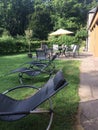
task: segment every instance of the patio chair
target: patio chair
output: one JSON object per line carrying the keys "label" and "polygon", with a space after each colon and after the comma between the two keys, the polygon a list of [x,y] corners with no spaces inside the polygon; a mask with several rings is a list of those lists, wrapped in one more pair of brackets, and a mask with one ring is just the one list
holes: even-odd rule
{"label": "patio chair", "polygon": [[[53,107],[51,99],[52,96],[62,89],[68,84],[63,75],[62,71],[60,71],[62,70],[58,71],[54,77],[50,78],[46,84],[41,88],[39,90],[37,87],[33,86],[26,86],[28,85],[23,86],[19,86],[8,90],[1,94],[0,95],[0,120],[9,121],[14,121],[22,118],[28,115],[28,114],[39,113],[48,113],[50,116],[50,120],[48,126],[46,130],[49,130],[53,120]],[[32,96],[23,100],[17,100],[10,97],[6,95],[8,93],[14,90],[15,92],[15,90],[20,88],[24,88],[24,87],[37,89],[38,91]],[[47,100],[49,100],[49,107],[51,107],[47,110],[42,110],[42,107],[41,110],[37,108],[42,104],[42,103],[46,101]]]}
{"label": "patio chair", "polygon": [[53,44],[53,51],[54,55],[56,52],[58,55],[59,51],[59,46],[57,44]]}
{"label": "patio chair", "polygon": [[72,45],[72,46],[67,48],[65,52],[65,56],[69,56],[76,57],[76,55],[79,55],[79,45]]}
{"label": "patio chair", "polygon": [[79,50],[80,46],[78,45],[74,45],[73,48],[73,50],[71,54],[73,57],[79,56]]}
{"label": "patio chair", "polygon": [[31,65],[28,67],[24,67],[13,70],[8,74],[19,73],[18,75],[20,83],[23,84],[24,74],[26,74],[26,75],[31,77],[38,76],[40,74],[48,74],[50,77],[55,70],[55,64],[53,64],[54,59],[56,58],[56,53],[49,62],[46,63],[42,62],[44,63],[40,62],[42,63],[38,62],[33,62],[35,61],[31,62],[27,62],[27,64]]}

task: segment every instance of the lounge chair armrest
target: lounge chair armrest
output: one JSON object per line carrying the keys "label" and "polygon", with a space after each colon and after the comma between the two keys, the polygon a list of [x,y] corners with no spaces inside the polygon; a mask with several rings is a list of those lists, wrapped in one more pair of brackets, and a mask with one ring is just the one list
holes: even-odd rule
{"label": "lounge chair armrest", "polygon": [[26,85],[20,85],[22,86],[17,86],[13,88],[7,90],[2,93],[3,94],[7,94],[7,93],[17,89],[24,88],[31,88],[39,90],[41,88],[34,87],[36,86]]}

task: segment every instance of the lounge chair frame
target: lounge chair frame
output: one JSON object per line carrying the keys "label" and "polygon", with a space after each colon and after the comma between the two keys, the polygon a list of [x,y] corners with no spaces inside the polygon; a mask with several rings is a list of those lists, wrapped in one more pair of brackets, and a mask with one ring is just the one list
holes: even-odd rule
{"label": "lounge chair frame", "polygon": [[[50,119],[47,127],[46,130],[49,130],[51,126],[53,119],[54,111],[53,110],[53,106],[51,98],[47,99],[49,100],[49,104],[50,108],[48,110],[46,109],[38,108],[32,111],[27,111],[29,112],[26,111],[13,113],[9,112],[11,113],[0,113],[0,116],[9,115],[13,115],[26,114],[41,114],[46,113],[50,115]],[[13,91],[17,89],[26,88],[32,88],[38,90],[40,90],[40,88],[33,86],[28,85],[24,85],[22,86],[17,86],[13,88],[7,90],[2,93],[2,94],[6,95],[4,94],[8,94],[8,93]]]}
{"label": "lounge chair frame", "polygon": [[[17,120],[22,118],[28,114],[44,113],[48,113],[50,115],[50,119],[47,127],[46,130],[49,130],[51,126],[53,119],[53,114],[54,114],[52,101],[51,98],[54,95],[59,91],[65,87],[68,83],[65,79],[62,73],[62,71],[58,71],[54,77],[50,78],[46,84],[41,88],[38,88],[34,86],[26,85],[19,86],[12,88],[8,90],[7,90],[1,94],[0,95],[0,103],[2,106],[0,109],[0,119],[3,120],[8,121],[12,121]],[[6,94],[14,90],[19,89],[21,88],[32,88],[38,90],[37,93],[36,93],[32,96],[25,100],[24,99],[21,103],[21,99],[19,102],[18,109],[17,111],[16,107],[17,109],[16,104],[17,101],[6,96]],[[37,109],[39,105],[46,101],[47,100],[49,100],[49,109],[47,110],[41,109]],[[15,101],[15,106],[11,107],[10,106],[11,110],[8,109],[10,108],[5,108],[5,109],[2,107],[6,105],[6,102],[4,101],[7,101],[9,105],[9,101],[12,106]],[[20,110],[20,107],[22,106],[22,110]],[[29,104],[29,106],[26,105]],[[14,117],[12,116],[13,114],[14,116]],[[42,95],[41,97],[39,96]],[[12,100],[12,104],[11,102]],[[32,105],[31,103],[32,101]],[[22,105],[21,104],[22,102]]]}
{"label": "lounge chair frame", "polygon": [[38,60],[49,60],[50,58],[50,54],[46,52],[48,51],[40,49],[38,50],[36,50],[36,56]]}
{"label": "lounge chair frame", "polygon": [[58,56],[57,55],[56,53],[52,58],[52,59],[46,62],[42,61],[44,62],[34,61],[25,63],[25,64],[29,64],[29,65],[28,69],[27,67],[22,67],[17,69],[10,72],[9,74],[18,73],[20,73],[18,75],[19,81],[22,85],[23,83],[23,79],[24,79],[23,75],[25,74],[31,77],[38,76],[36,75],[43,74],[48,74],[49,76],[50,77],[55,70],[55,64],[53,63],[54,59]]}

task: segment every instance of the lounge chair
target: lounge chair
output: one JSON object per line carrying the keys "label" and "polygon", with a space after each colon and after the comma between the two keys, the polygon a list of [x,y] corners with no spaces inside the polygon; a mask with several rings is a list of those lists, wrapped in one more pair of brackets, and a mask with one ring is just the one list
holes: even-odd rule
{"label": "lounge chair", "polygon": [[[40,87],[39,91],[37,87],[31,86],[26,86],[28,85],[23,86],[19,86],[8,90],[1,94],[0,95],[0,119],[6,121],[14,121],[22,118],[29,114],[38,113],[48,113],[50,116],[50,120],[48,126],[46,130],[50,130],[49,129],[52,123],[53,117],[53,107],[51,99],[51,97],[68,84],[63,75],[62,71],[60,71],[62,70],[58,71],[54,77],[50,78],[46,84],[41,88]],[[10,97],[6,95],[9,91],[10,92],[14,90],[15,92],[15,89],[24,88],[24,87],[28,87],[33,88],[38,90],[33,96],[30,97],[23,100],[17,100]],[[37,109],[42,103],[46,101],[47,100],[49,100],[50,107],[49,110],[43,110]]]}
{"label": "lounge chair", "polygon": [[50,58],[49,52],[48,54],[46,50],[39,49],[37,50],[36,51],[36,55],[38,60],[49,60]]}
{"label": "lounge chair", "polygon": [[[57,54],[53,55],[50,59],[51,60],[39,60],[41,61],[37,60],[36,60],[24,63],[23,65],[27,65],[26,64],[30,65],[29,68],[33,68],[33,69],[37,67],[38,68],[42,68],[48,65],[51,65],[52,69],[55,68],[55,64],[52,62],[57,58]],[[22,65],[21,64],[21,66],[22,66]]]}
{"label": "lounge chair", "polygon": [[34,61],[26,63],[27,64],[31,65],[28,67],[24,67],[16,69],[11,71],[10,74],[16,73],[20,73],[18,75],[20,83],[23,84],[23,80],[24,76],[23,78],[24,74],[25,74],[31,77],[36,76],[40,74],[48,74],[50,77],[51,75],[55,70],[55,64],[54,66],[53,62],[56,57],[56,54],[52,57],[53,58],[46,63],[46,62],[41,63],[43,62],[39,62],[35,61],[34,63]]}

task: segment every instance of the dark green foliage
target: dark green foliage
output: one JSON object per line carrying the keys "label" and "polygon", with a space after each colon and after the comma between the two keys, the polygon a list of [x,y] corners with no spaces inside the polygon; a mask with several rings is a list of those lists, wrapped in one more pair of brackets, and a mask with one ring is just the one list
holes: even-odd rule
{"label": "dark green foliage", "polygon": [[4,55],[16,53],[23,52],[27,51],[26,47],[27,48],[26,42],[25,44],[25,40],[21,39],[23,40],[18,39],[18,40],[9,36],[10,37],[7,36],[5,36],[1,38],[0,41],[0,55]]}
{"label": "dark green foliage", "polygon": [[[54,29],[63,28],[68,29],[72,31],[77,32],[77,31],[81,26],[82,24],[82,27],[86,26],[87,16],[88,11],[92,8],[98,4],[97,0],[86,0],[82,1],[78,0],[51,0],[53,1],[45,0],[34,0],[36,1],[30,0],[0,0],[0,28],[4,28],[8,30],[12,36],[20,35],[24,35],[25,30],[30,26],[34,33],[34,38],[41,39],[47,39],[48,33]],[[1,32],[2,34],[2,29]]]}
{"label": "dark green foliage", "polygon": [[[0,38],[0,55],[14,54],[18,53],[29,52],[29,46],[25,38],[26,37],[21,36],[18,36],[14,38],[10,36],[2,36],[4,37]],[[41,44],[44,43],[44,44],[48,44],[49,47],[51,47],[50,42],[46,41],[34,41],[32,38],[30,42],[31,46],[31,53],[37,49],[35,48],[41,48]]]}
{"label": "dark green foliage", "polygon": [[4,30],[1,26],[0,29],[0,36],[2,36]]}
{"label": "dark green foliage", "polygon": [[49,12],[46,11],[48,10],[45,11],[41,9],[42,10],[36,10],[36,11],[31,17],[30,23],[29,26],[33,31],[33,37],[35,37],[35,38],[43,40],[43,39],[47,39],[49,33],[52,29],[51,17],[50,16]]}
{"label": "dark green foliage", "polygon": [[75,37],[77,37],[75,38],[79,40],[77,41],[85,40],[87,38],[88,34],[86,29],[85,28],[81,28],[83,29],[78,30]]}
{"label": "dark green foliage", "polygon": [[2,19],[0,20],[2,20],[1,25],[2,26],[8,30],[9,30],[10,34],[13,36],[18,35],[16,34],[22,35],[24,34],[24,30],[26,29],[28,22],[27,16],[31,13],[33,13],[33,2],[30,1],[32,0],[16,0],[12,1],[14,0],[10,0],[4,1],[2,0],[0,4],[1,7],[0,8],[1,15]]}
{"label": "dark green foliage", "polygon": [[[3,35],[3,40],[1,37],[0,40],[0,54],[6,54],[24,52],[28,51],[28,45],[25,39],[21,40],[20,36],[22,35],[24,38],[26,28],[32,29],[33,32],[31,44],[31,51],[35,50],[35,48],[40,47],[40,40],[47,40],[48,38],[48,34],[53,31],[60,28],[66,29],[71,31],[74,32],[74,38],[72,37],[62,38],[54,39],[52,42],[48,41],[52,44],[51,45],[55,43],[61,44],[62,43],[66,44],[75,43],[77,44],[86,39],[87,35],[86,28],[88,11],[98,5],[98,4],[97,0],[86,0],[82,1],[78,0],[0,0],[0,37]],[[9,36],[16,37],[12,39],[10,38],[5,39],[7,38],[4,36]],[[32,41],[37,41],[38,45],[34,42]],[[17,39],[15,38],[18,37]]]}

